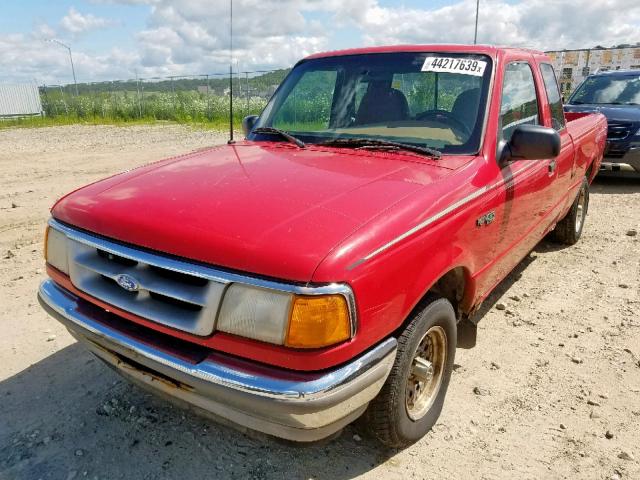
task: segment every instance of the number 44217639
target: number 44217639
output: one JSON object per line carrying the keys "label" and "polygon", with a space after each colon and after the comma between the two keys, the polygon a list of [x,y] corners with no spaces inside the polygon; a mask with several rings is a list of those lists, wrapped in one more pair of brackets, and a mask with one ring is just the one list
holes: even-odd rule
{"label": "number 44217639", "polygon": [[422,71],[444,72],[455,73],[477,76],[483,76],[487,63],[487,62],[483,60],[473,58],[455,57],[427,57],[422,67]]}

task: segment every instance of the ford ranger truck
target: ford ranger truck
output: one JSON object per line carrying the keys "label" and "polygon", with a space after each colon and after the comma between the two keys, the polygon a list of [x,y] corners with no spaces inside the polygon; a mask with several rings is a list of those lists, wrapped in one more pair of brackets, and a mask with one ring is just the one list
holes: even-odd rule
{"label": "ford ranger truck", "polygon": [[472,338],[477,318],[473,314],[492,290],[548,232],[562,243],[573,244],[581,237],[589,201],[589,185],[600,166],[607,133],[606,119],[598,113],[565,118],[550,58],[537,51],[486,46],[410,45],[349,50],[312,55],[296,64],[260,115],[244,118],[245,140],[176,157],[116,175],[72,192],[53,205],[46,235],[47,278],[37,293],[43,307],[92,352],[129,379],[238,426],[305,443],[332,436],[358,417],[383,444],[400,447],[419,440],[434,424],[442,409],[459,338]]}

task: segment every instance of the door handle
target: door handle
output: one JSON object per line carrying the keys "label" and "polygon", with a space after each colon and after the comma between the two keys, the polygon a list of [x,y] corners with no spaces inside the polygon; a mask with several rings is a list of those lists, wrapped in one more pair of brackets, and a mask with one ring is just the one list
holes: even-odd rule
{"label": "door handle", "polygon": [[548,171],[551,175],[555,171],[557,164],[555,159],[552,159],[548,165]]}

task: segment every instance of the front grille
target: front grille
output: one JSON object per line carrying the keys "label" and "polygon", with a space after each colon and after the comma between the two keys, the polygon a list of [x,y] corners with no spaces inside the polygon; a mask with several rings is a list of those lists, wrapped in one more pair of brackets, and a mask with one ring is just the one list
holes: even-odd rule
{"label": "front grille", "polygon": [[608,141],[605,149],[604,156],[608,158],[620,158],[624,157],[629,150],[629,144],[622,142],[614,142]]}
{"label": "front grille", "polygon": [[347,302],[351,321],[351,334],[355,335],[357,322],[355,302],[351,288],[345,284],[303,285],[256,277],[221,269],[111,240],[78,230],[52,219],[49,223],[51,231],[50,238],[65,242],[66,251],[58,255],[60,261],[67,263],[69,277],[75,287],[97,299],[148,320],[199,336],[210,336],[215,330],[218,313],[228,286],[235,284],[292,295],[343,295]]}
{"label": "front grille", "polygon": [[[183,272],[160,266],[162,262],[147,261],[151,256],[145,253],[137,258],[130,248],[127,256],[110,251],[70,238],[68,246],[69,256],[69,272],[72,283],[79,289],[107,303],[152,321],[200,336],[210,335],[214,331],[216,316],[225,286],[225,282],[219,282],[202,277],[190,272]],[[117,281],[123,274],[137,282],[137,289],[131,291],[124,288]]]}
{"label": "front grille", "polygon": [[607,139],[618,140],[624,139],[629,136],[633,127],[633,123],[615,123],[609,122],[608,126],[608,130]]}
{"label": "front grille", "polygon": [[606,159],[607,158],[614,158],[619,159],[624,157],[627,152],[628,151],[613,150],[609,149],[605,154]]}

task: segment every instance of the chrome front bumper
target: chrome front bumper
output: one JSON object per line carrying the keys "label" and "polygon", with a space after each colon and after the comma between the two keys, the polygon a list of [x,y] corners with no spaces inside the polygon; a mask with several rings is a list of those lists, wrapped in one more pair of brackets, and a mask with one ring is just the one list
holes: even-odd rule
{"label": "chrome front bumper", "polygon": [[241,426],[279,437],[302,442],[319,440],[336,432],[362,414],[370,401],[379,393],[394,363],[397,343],[394,338],[389,338],[347,364],[329,371],[303,373],[263,366],[215,353],[196,363],[181,358],[147,341],[143,341],[111,326],[105,320],[109,314],[58,285],[51,280],[45,280],[40,287],[37,298],[47,312],[66,326],[72,335],[120,373],[139,384],[153,388],[216,416]]}

